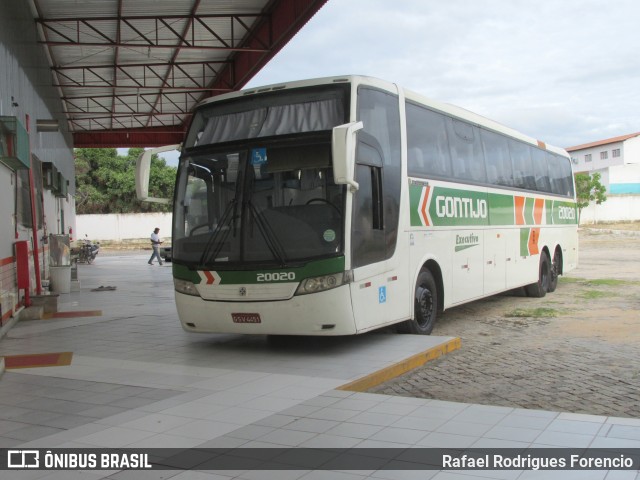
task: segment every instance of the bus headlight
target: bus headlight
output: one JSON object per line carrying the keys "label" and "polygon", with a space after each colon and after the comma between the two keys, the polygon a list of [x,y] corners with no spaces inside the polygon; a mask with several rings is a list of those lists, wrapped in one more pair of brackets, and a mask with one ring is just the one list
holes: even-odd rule
{"label": "bus headlight", "polygon": [[195,296],[199,296],[196,286],[193,282],[187,281],[180,279],[174,278],[174,287],[176,291],[183,294]]}
{"label": "bus headlight", "polygon": [[351,271],[334,274],[304,279],[300,284],[296,291],[295,295],[304,295],[332,289],[351,282],[352,280],[352,276]]}

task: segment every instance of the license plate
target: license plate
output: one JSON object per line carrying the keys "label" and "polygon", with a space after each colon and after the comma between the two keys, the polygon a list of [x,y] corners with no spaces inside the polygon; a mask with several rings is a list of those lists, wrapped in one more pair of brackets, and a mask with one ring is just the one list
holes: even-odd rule
{"label": "license plate", "polygon": [[260,314],[256,313],[232,313],[232,319],[234,323],[243,323],[254,324],[261,323],[261,319]]}

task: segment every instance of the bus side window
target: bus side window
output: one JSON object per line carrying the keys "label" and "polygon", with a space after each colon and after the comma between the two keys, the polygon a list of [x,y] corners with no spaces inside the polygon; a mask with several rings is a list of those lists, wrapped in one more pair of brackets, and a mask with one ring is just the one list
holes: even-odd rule
{"label": "bus side window", "polygon": [[379,168],[368,174],[375,177],[375,183],[379,181],[379,193],[378,202],[380,210],[377,216],[379,225],[386,248],[385,255],[374,261],[379,261],[392,256],[396,248],[400,211],[401,181],[401,136],[399,102],[398,96],[390,93],[366,87],[358,87],[358,101],[357,118],[363,122],[364,127],[358,134],[360,145],[364,142],[377,152],[378,159],[365,161],[359,156],[357,162],[368,164]]}
{"label": "bus side window", "polygon": [[[386,246],[383,214],[384,210],[382,158],[378,149],[360,140],[357,147],[356,180],[359,184],[359,188],[355,195],[352,222],[352,244],[353,266],[357,267],[381,261],[386,258]],[[368,138],[372,143],[377,143],[371,136],[361,132],[360,137]]]}
{"label": "bus side window", "polygon": [[548,152],[546,153],[549,170],[551,188],[553,193],[559,195],[567,197],[573,197],[573,190],[571,166],[569,159]]}
{"label": "bus side window", "polygon": [[481,135],[487,171],[487,182],[493,185],[508,186],[513,186],[513,172],[509,150],[508,141],[506,137],[486,130],[481,130]]}
{"label": "bus side window", "polygon": [[529,145],[513,140],[509,140],[509,148],[513,165],[514,187],[522,189],[535,190],[535,182],[533,170],[533,166],[531,163],[531,155]]}
{"label": "bus side window", "polygon": [[478,128],[474,126],[452,118],[447,120],[447,133],[453,168],[454,178],[458,178],[475,182],[486,183],[486,176],[483,152]]}
{"label": "bus side window", "polygon": [[416,176],[422,176],[451,177],[451,161],[444,116],[422,107],[407,102],[406,106],[407,124],[408,168],[408,174]]}
{"label": "bus side window", "polygon": [[536,189],[541,192],[552,193],[549,177],[547,158],[544,151],[531,146],[532,153],[531,157],[532,157],[533,170],[535,179]]}

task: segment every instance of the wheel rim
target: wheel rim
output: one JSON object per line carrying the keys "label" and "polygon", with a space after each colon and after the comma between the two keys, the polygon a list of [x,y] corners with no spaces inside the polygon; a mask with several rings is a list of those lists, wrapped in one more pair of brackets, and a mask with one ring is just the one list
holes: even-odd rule
{"label": "wheel rim", "polygon": [[416,297],[418,314],[416,320],[419,326],[423,328],[429,326],[433,312],[433,299],[431,291],[423,286],[418,286],[416,290]]}

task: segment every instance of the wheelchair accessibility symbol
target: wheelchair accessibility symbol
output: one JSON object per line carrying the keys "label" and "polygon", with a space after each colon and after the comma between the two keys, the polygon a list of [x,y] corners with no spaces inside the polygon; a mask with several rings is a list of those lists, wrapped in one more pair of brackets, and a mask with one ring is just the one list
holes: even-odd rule
{"label": "wheelchair accessibility symbol", "polygon": [[262,165],[267,163],[267,152],[266,148],[256,148],[251,150],[251,165]]}
{"label": "wheelchair accessibility symbol", "polygon": [[386,303],[387,296],[386,291],[386,286],[381,286],[383,287],[379,287],[379,304]]}

